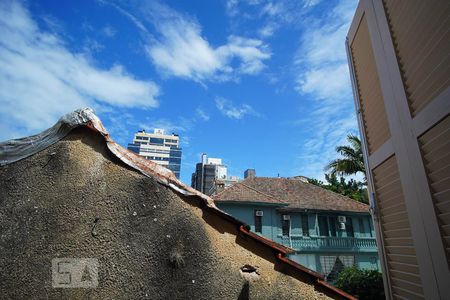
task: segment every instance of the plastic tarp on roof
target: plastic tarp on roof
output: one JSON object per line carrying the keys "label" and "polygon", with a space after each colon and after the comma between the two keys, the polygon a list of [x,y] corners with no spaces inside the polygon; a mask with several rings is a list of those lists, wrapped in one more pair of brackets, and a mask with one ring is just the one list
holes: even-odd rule
{"label": "plastic tarp on roof", "polygon": [[161,183],[171,187],[181,193],[187,195],[194,195],[199,196],[205,200],[208,206],[216,207],[212,199],[205,195],[185,185],[179,181],[171,171],[164,167],[136,155],[125,149],[113,141],[109,136],[109,134],[99,119],[91,108],[85,108],[76,110],[61,117],[55,125],[48,129],[38,134],[31,136],[7,141],[0,143],[0,166],[2,166],[21,160],[41,151],[61,140],[70,133],[70,131],[80,126],[87,126],[102,134],[105,138],[110,151],[126,164],[139,171],[146,176],[153,176]]}
{"label": "plastic tarp on roof", "polygon": [[[21,160],[34,154],[46,148],[62,139],[73,129],[81,125],[87,125],[89,121],[94,121],[93,123],[101,125],[100,121],[92,109],[87,108],[85,109],[80,109],[67,114],[60,118],[56,124],[50,128],[38,134],[31,136],[7,141],[0,143],[0,164],[1,166]],[[101,126],[102,131],[106,133],[108,132]]]}

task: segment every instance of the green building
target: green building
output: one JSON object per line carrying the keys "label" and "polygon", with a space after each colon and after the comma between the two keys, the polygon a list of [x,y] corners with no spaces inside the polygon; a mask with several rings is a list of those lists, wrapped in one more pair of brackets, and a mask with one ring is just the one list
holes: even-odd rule
{"label": "green building", "polygon": [[224,211],[248,224],[252,231],[276,242],[294,249],[295,253],[290,256],[291,259],[309,268],[325,275],[329,281],[333,281],[338,273],[346,266],[356,265],[360,268],[379,269],[379,260],[374,229],[368,205],[359,202],[309,183],[303,177],[287,178],[268,178],[251,176],[217,194],[213,198],[217,206]]}

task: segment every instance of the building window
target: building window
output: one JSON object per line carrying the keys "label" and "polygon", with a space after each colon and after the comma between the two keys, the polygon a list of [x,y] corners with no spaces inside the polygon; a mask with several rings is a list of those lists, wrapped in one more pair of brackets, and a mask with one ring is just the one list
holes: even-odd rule
{"label": "building window", "polygon": [[336,237],[337,235],[337,226],[338,220],[336,216],[318,216],[319,230],[319,235],[322,236],[327,236]]}
{"label": "building window", "polygon": [[352,222],[352,218],[348,217],[346,219],[346,227],[347,237],[354,237],[354,231]]}
{"label": "building window", "polygon": [[262,233],[262,223],[263,211],[259,210],[255,210],[255,232],[260,233]]}
{"label": "building window", "polygon": [[150,143],[152,144],[156,144],[163,145],[164,143],[164,139],[162,138],[150,138]]}
{"label": "building window", "polygon": [[318,217],[319,229],[319,235],[322,236],[329,236],[329,232],[328,219],[326,216],[320,216]]}
{"label": "building window", "polygon": [[364,224],[364,219],[361,217],[358,218],[359,224],[359,231],[361,235],[365,236],[366,232]]}
{"label": "building window", "polygon": [[306,214],[302,214],[304,215],[301,215],[302,227],[303,236],[309,236],[309,229],[308,216]]}
{"label": "building window", "polygon": [[335,216],[330,216],[328,219],[329,222],[330,234],[332,237],[336,237],[336,231],[337,217]]}
{"label": "building window", "polygon": [[290,236],[290,216],[288,215],[282,215],[282,234],[284,236]]}

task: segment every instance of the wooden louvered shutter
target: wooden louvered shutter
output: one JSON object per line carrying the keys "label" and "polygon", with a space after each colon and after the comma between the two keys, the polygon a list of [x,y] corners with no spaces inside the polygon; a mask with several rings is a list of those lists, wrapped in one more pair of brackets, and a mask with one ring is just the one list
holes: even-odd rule
{"label": "wooden louvered shutter", "polygon": [[449,86],[450,80],[450,1],[434,0],[411,1],[385,0],[384,4],[394,45],[408,98],[412,116],[416,116],[429,103]]}
{"label": "wooden louvered shutter", "polygon": [[424,162],[426,167],[436,213],[438,217],[440,230],[444,245],[445,245],[448,264],[450,268],[450,115],[437,124],[419,138]]}
{"label": "wooden louvered shutter", "polygon": [[362,142],[372,207],[386,289],[388,299],[447,299],[450,294],[450,66],[450,4],[449,0],[412,1],[382,0],[360,0],[347,36],[347,50]]}
{"label": "wooden louvered shutter", "polygon": [[374,153],[382,144],[388,140],[390,136],[388,124],[378,76],[377,72],[367,24],[365,16],[363,17],[359,28],[351,45],[351,49],[355,67],[355,75],[360,96],[360,108],[364,123],[369,151],[370,154]]}
{"label": "wooden louvered shutter", "polygon": [[400,181],[397,164],[394,156],[393,156],[373,170],[373,177],[376,191],[380,222],[382,228],[384,249],[386,256],[389,277],[391,284],[392,293],[395,298],[418,299],[424,299],[423,292],[413,239],[412,240],[411,229]]}

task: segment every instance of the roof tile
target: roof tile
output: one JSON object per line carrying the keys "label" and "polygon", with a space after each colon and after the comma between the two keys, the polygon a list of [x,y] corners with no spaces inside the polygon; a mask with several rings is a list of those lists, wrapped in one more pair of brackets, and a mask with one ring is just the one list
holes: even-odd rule
{"label": "roof tile", "polygon": [[350,198],[300,180],[284,178],[253,177],[255,178],[248,178],[241,182],[237,183],[214,196],[213,199],[218,202],[223,201],[250,202],[285,203],[290,205],[284,209],[304,210],[302,209],[319,210],[344,211],[351,212],[369,212],[369,206],[363,203],[354,200]]}

